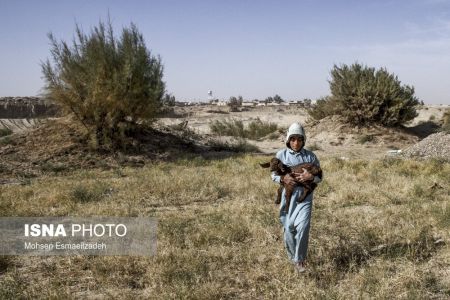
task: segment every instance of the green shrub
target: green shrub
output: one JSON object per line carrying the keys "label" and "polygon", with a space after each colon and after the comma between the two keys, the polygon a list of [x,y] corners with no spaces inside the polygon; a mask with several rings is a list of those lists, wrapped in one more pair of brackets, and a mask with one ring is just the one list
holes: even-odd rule
{"label": "green shrub", "polygon": [[104,197],[110,194],[111,190],[111,189],[106,186],[102,184],[96,184],[92,186],[80,185],[76,185],[70,193],[70,198],[76,202],[84,203],[96,201],[100,201]]}
{"label": "green shrub", "polygon": [[15,141],[11,136],[6,136],[0,139],[0,145],[15,145],[16,142]]}
{"label": "green shrub", "polygon": [[445,132],[450,133],[450,109],[447,109],[444,113],[442,119],[442,126],[441,130]]}
{"label": "green shrub", "polygon": [[45,172],[51,172],[58,173],[67,170],[68,168],[69,167],[62,163],[56,163],[46,162],[41,165],[41,170]]}
{"label": "green shrub", "polygon": [[259,118],[254,121],[250,122],[245,129],[242,120],[232,120],[228,121],[226,120],[222,121],[216,120],[210,124],[210,128],[212,133],[217,134],[221,136],[232,136],[242,138],[247,138],[255,140],[259,138],[264,137],[276,131],[278,126],[274,123],[264,122],[259,119]]}
{"label": "green shrub", "polygon": [[316,119],[320,119],[328,115],[334,114],[342,116],[347,123],[364,126],[374,124],[379,124],[385,126],[395,126],[403,124],[417,116],[415,106],[419,104],[419,100],[414,95],[414,87],[402,84],[394,74],[390,74],[386,69],[382,68],[378,70],[356,63],[350,66],[344,64],[339,67],[335,65],[331,72],[331,79],[330,84],[331,96],[319,100],[309,111],[310,115]]}
{"label": "green shrub", "polygon": [[318,99],[314,105],[308,104],[310,105],[306,106],[308,114],[314,119],[316,120],[320,120],[328,116],[330,116],[338,113],[336,110],[335,102],[331,101],[331,97],[324,97],[319,99]]}
{"label": "green shrub", "polygon": [[229,100],[227,104],[230,108],[230,112],[238,112],[240,107],[242,106],[243,98],[242,96],[234,97],[233,95]]}
{"label": "green shrub", "polygon": [[254,139],[260,138],[272,133],[276,131],[278,126],[274,123],[266,122],[261,121],[258,117],[255,121],[250,122],[246,131],[245,130],[246,136],[247,138]]}
{"label": "green shrub", "polygon": [[358,138],[358,143],[363,144],[367,143],[368,142],[372,142],[374,140],[374,136],[370,134],[366,134],[368,135],[362,135],[362,136]]}
{"label": "green shrub", "polygon": [[152,122],[161,109],[165,85],[162,80],[163,68],[160,57],[153,57],[147,49],[142,35],[133,23],[130,28],[123,28],[120,40],[114,36],[111,22],[106,25],[100,21],[98,26],[93,28],[90,35],[85,35],[77,24],[75,37],[71,46],[64,41],[58,42],[51,33],[48,35],[51,43],[51,52],[54,65],[48,60],[42,64],[42,69],[46,82],[45,89],[46,97],[59,103],[67,110],[75,115],[76,119],[86,126],[95,136],[99,145],[115,145],[131,132],[139,121]]}
{"label": "green shrub", "polygon": [[11,129],[7,128],[0,128],[0,137],[1,137],[9,135],[13,133]]}
{"label": "green shrub", "polygon": [[226,120],[222,121],[216,120],[210,124],[210,128],[212,133],[217,134],[221,136],[227,136],[244,137],[245,135],[243,122],[239,120],[232,120],[228,121]]}

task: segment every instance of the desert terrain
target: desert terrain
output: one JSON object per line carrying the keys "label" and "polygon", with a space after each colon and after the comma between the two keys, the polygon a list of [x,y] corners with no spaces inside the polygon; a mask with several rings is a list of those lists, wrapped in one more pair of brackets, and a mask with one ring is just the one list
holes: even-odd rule
{"label": "desert terrain", "polygon": [[[250,143],[258,147],[262,153],[274,153],[284,146],[285,133],[290,124],[294,122],[299,122],[305,126],[309,146],[314,145],[314,150],[321,154],[347,157],[370,158],[377,158],[385,156],[388,150],[398,150],[408,147],[434,132],[437,126],[433,126],[433,122],[442,119],[443,114],[450,107],[445,105],[422,106],[418,111],[418,116],[406,125],[406,130],[393,130],[376,127],[372,128],[351,128],[340,123],[338,119],[329,118],[320,122],[311,121],[306,110],[298,106],[274,106],[245,108],[240,112],[230,112],[228,107],[207,106],[199,107],[177,107],[175,111],[175,117],[167,117],[159,119],[158,124],[172,126],[180,123],[187,122],[187,127],[200,134],[211,135],[210,124],[215,121],[236,120],[242,121],[245,125],[258,119],[264,122],[277,124],[280,130],[277,138],[261,138],[257,140],[249,140]],[[374,139],[366,143],[361,143],[360,138],[368,135],[373,135]]]}
{"label": "desert terrain", "polygon": [[[249,140],[250,143],[258,147],[262,153],[274,153],[284,146],[284,133],[292,122],[299,122],[304,125],[307,131],[309,145],[314,145],[316,150],[324,153],[355,157],[379,157],[385,155],[388,150],[399,149],[410,146],[437,130],[437,125],[433,124],[440,120],[446,110],[450,109],[448,105],[434,105],[422,106],[417,111],[419,115],[405,126],[410,130],[401,131],[378,128],[353,128],[340,124],[338,119],[329,118],[319,123],[311,121],[305,109],[298,106],[265,106],[241,108],[240,112],[230,112],[228,107],[209,105],[205,106],[197,106],[175,107],[172,114],[158,119],[156,127],[169,127],[185,123],[185,128],[202,136],[212,136],[210,125],[215,121],[240,120],[246,125],[258,119],[264,122],[277,124],[279,137],[261,138],[257,140]],[[20,118],[8,119],[0,119],[0,128],[7,128],[16,133],[27,131],[44,122],[49,118]],[[376,138],[363,145],[357,140],[366,135],[372,135]]]}
{"label": "desert terrain", "polygon": [[[153,129],[140,136],[140,144],[132,150],[120,149],[111,153],[95,151],[82,128],[69,117],[41,119],[37,121],[2,120],[0,124],[14,132],[0,138],[0,216],[105,216],[152,217],[158,221],[157,254],[151,257],[129,256],[0,256],[0,299],[34,298],[125,299],[132,297],[140,299],[356,299],[448,299],[450,295],[450,193],[449,134],[435,131],[447,107],[422,107],[419,116],[404,128],[352,128],[333,117],[318,122],[310,121],[305,111],[297,107],[260,107],[238,112],[229,112],[227,107],[202,106],[198,107],[178,107],[169,115],[157,121]],[[306,147],[317,153],[324,171],[324,179],[315,191],[312,223],[306,273],[298,275],[288,260],[284,248],[278,208],[273,202],[277,186],[271,181],[267,169],[260,168],[259,163],[267,161],[282,146],[286,129],[294,120],[305,124],[307,136]],[[210,122],[237,119],[247,124],[257,119],[278,124],[276,132],[255,140],[242,140],[210,133]],[[400,150],[412,156],[394,155],[388,150]]]}

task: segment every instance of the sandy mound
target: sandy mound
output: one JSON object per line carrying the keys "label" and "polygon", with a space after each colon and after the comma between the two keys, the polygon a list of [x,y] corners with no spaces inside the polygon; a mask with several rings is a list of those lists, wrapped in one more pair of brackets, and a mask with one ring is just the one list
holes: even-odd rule
{"label": "sandy mound", "polygon": [[126,140],[126,147],[114,150],[105,150],[97,149],[85,128],[74,121],[69,117],[50,119],[37,127],[0,138],[0,184],[17,183],[26,182],[28,178],[36,177],[48,173],[62,173],[79,169],[99,168],[108,169],[126,166],[139,167],[156,160],[171,160],[192,155],[208,158],[225,157],[242,152],[254,152],[258,150],[238,141],[213,139],[198,135],[194,132],[186,128],[161,127],[157,128],[148,128],[142,127]]}
{"label": "sandy mound", "polygon": [[6,128],[11,130],[14,132],[22,132],[30,129],[31,128],[41,124],[45,122],[45,119],[0,119],[0,129],[2,128]]}
{"label": "sandy mound", "polygon": [[407,148],[403,151],[403,157],[424,159],[431,158],[437,158],[446,160],[450,160],[450,135],[444,132],[440,132],[431,135],[414,145]]}
{"label": "sandy mound", "polygon": [[311,142],[317,143],[321,145],[328,144],[334,146],[352,146],[356,144],[374,145],[383,146],[390,148],[397,149],[401,148],[405,145],[416,143],[419,139],[404,128],[386,128],[381,126],[375,125],[368,127],[361,127],[349,125],[342,121],[341,117],[337,116],[330,116],[318,121],[312,122],[306,125],[307,133]]}

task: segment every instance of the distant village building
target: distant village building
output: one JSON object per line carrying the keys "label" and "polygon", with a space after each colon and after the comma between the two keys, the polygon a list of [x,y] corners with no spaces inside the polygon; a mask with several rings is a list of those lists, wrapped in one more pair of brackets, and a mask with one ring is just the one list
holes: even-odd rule
{"label": "distant village building", "polygon": [[259,100],[257,104],[257,106],[266,106],[266,102],[263,100]]}
{"label": "distant village building", "polygon": [[242,102],[242,106],[245,107],[251,107],[256,106],[257,103],[252,101],[253,102]]}
{"label": "distant village building", "polygon": [[289,105],[299,105],[304,103],[300,100],[290,100],[290,101],[286,103]]}
{"label": "distant village building", "polygon": [[192,102],[188,102],[184,101],[185,102],[181,101],[176,101],[175,104],[175,106],[179,106],[181,107],[186,106],[190,106],[194,104]]}

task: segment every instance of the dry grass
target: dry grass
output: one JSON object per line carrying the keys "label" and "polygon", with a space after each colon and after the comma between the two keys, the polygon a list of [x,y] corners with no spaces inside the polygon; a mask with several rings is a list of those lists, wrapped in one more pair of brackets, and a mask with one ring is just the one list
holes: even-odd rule
{"label": "dry grass", "polygon": [[345,299],[354,298],[447,299],[450,295],[450,257],[449,240],[450,200],[449,196],[450,164],[437,161],[416,161],[388,159],[347,161],[331,157],[322,157],[325,179],[316,190],[310,241],[308,273],[297,276],[284,251],[277,208],[272,204],[276,189],[267,172],[257,165],[268,158],[249,155],[218,160],[197,158],[155,163],[141,168],[123,167],[110,170],[81,170],[57,175],[52,173],[31,180],[28,185],[0,185],[0,213],[4,216],[101,216],[152,216],[158,219],[158,254],[152,258],[111,256],[33,257],[0,257],[0,298],[58,298],[62,297],[149,298],[167,299],[172,298],[216,299],[253,298],[270,299],[275,298],[302,299],[322,298]]}

